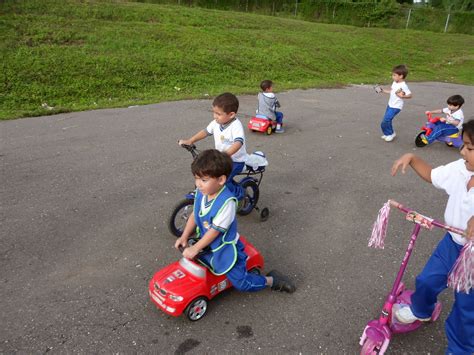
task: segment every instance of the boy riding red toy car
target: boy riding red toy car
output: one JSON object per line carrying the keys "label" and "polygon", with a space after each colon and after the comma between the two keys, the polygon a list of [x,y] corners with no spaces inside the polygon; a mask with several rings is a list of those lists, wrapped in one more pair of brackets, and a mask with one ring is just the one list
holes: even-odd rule
{"label": "boy riding red toy car", "polygon": [[[212,273],[209,268],[198,261],[193,261],[183,257],[181,259],[158,271],[149,282],[149,294],[151,299],[159,309],[170,315],[177,317],[184,313],[187,318],[192,321],[196,321],[202,318],[206,313],[208,306],[208,302],[218,294],[232,286],[228,279],[223,275],[217,276]],[[253,245],[242,236],[239,237],[245,247],[245,252],[248,256],[247,263],[247,271],[260,273],[264,266],[264,260],[262,256]],[[194,244],[197,239],[190,238],[189,243]]]}

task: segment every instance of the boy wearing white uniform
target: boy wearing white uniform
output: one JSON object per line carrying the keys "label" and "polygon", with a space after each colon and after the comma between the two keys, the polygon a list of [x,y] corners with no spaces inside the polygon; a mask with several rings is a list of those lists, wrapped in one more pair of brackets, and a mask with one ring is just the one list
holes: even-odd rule
{"label": "boy wearing white uniform", "polygon": [[183,140],[179,140],[179,144],[191,145],[209,136],[214,136],[215,146],[216,149],[227,154],[232,158],[233,166],[231,174],[228,176],[226,184],[231,191],[235,191],[235,187],[233,183],[233,177],[239,173],[244,169],[247,156],[244,131],[241,121],[236,116],[239,106],[239,102],[236,96],[230,93],[223,93],[215,98],[212,104],[213,108],[213,116],[214,120],[208,125],[206,129],[200,131],[190,138]]}
{"label": "boy wearing white uniform", "polygon": [[421,138],[424,144],[429,144],[433,142],[438,138],[445,136],[449,136],[456,133],[462,129],[462,125],[464,120],[464,116],[461,107],[464,103],[464,98],[460,95],[452,95],[447,100],[448,107],[441,109],[431,111],[427,111],[427,113],[442,113],[446,114],[446,118],[441,118],[436,124],[433,130],[427,135],[422,135]]}
{"label": "boy wearing white uniform", "polygon": [[404,104],[403,99],[409,99],[412,97],[411,92],[406,83],[405,79],[408,73],[408,68],[404,65],[397,65],[392,70],[392,76],[393,82],[390,90],[382,88],[381,92],[390,94],[388,105],[385,114],[381,123],[381,127],[383,134],[381,138],[387,142],[391,142],[395,138],[396,134],[392,126],[392,121],[395,117],[402,109]]}

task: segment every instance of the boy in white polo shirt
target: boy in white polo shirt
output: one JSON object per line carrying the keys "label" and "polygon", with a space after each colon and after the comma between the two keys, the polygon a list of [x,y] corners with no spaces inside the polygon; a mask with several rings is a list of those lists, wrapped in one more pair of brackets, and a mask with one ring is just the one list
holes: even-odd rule
{"label": "boy in white polo shirt", "polygon": [[381,127],[383,134],[381,138],[387,142],[391,142],[395,138],[396,134],[394,130],[393,131],[392,121],[395,117],[402,109],[404,104],[403,99],[409,99],[412,97],[411,92],[406,83],[405,79],[408,73],[408,68],[404,65],[397,65],[392,70],[392,76],[393,82],[390,90],[382,88],[381,92],[390,94],[389,102],[388,103],[385,114],[381,123]]}
{"label": "boy in white polo shirt", "polygon": [[190,138],[177,141],[180,145],[184,144],[191,145],[209,136],[214,136],[215,148],[216,149],[227,154],[232,158],[233,164],[233,168],[231,173],[228,177],[226,185],[231,191],[235,192],[236,188],[232,182],[234,176],[241,172],[244,168],[248,156],[246,150],[244,130],[242,123],[236,116],[239,106],[239,102],[236,96],[230,93],[223,93],[216,97],[212,103],[214,120],[208,125],[206,129],[200,131]]}
{"label": "boy in white polo shirt", "polygon": [[[460,151],[462,158],[444,166],[440,166],[434,169],[420,158],[411,153],[405,154],[394,163],[392,169],[392,175],[396,174],[400,168],[404,174],[407,167],[411,166],[422,179],[433,184],[437,188],[445,191],[449,196],[444,216],[446,224],[462,229],[466,231],[466,237],[450,232],[445,235],[416,279],[416,289],[411,298],[412,304],[401,307],[394,314],[401,323],[409,324],[417,320],[428,321],[432,315],[438,296],[447,286],[447,277],[468,239],[474,240],[474,119],[463,125],[463,145]],[[455,301],[445,326],[448,343],[447,354],[474,354],[474,293],[472,289],[469,294],[454,291]]]}

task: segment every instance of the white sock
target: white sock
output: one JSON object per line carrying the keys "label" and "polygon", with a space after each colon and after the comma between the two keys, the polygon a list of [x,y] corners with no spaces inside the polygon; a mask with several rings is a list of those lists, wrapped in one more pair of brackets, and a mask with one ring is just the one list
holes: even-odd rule
{"label": "white sock", "polygon": [[277,129],[281,129],[281,124],[277,124],[276,130]]}

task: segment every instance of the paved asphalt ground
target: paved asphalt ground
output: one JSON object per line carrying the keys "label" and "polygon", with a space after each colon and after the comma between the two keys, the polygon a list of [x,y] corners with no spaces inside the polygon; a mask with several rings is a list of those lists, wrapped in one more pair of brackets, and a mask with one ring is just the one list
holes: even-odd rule
{"label": "paved asphalt ground", "polygon": [[[255,212],[239,219],[239,229],[264,255],[267,269],[276,268],[293,276],[299,289],[291,295],[267,291],[249,295],[230,290],[212,301],[206,317],[196,323],[165,315],[150,302],[146,285],[154,272],[180,257],[165,223],[171,208],[194,185],[190,170],[191,155],[176,144],[177,138],[184,138],[205,127],[211,119],[211,102],[207,100],[184,101],[121,109],[110,109],[0,122],[1,146],[0,332],[0,353],[76,352],[80,353],[115,352],[204,353],[357,353],[359,337],[367,321],[377,316],[404,253],[412,227],[397,210],[392,211],[385,251],[368,249],[367,241],[378,210],[389,197],[441,220],[447,196],[423,182],[412,172],[393,178],[389,173],[392,162],[403,153],[414,151],[435,165],[444,164],[459,158],[457,150],[439,143],[423,149],[415,149],[414,138],[423,122],[425,110],[441,107],[449,95],[461,93],[468,101],[464,108],[467,119],[473,118],[474,87],[437,83],[410,83],[414,96],[395,120],[397,137],[391,144],[381,141],[379,125],[389,96],[375,94],[371,86],[361,85],[340,89],[293,91],[279,94],[287,124],[285,134],[268,136],[247,132],[248,150],[265,150],[270,163],[261,186],[261,206],[268,206],[272,214],[267,222],[260,222]],[[452,293],[448,291],[441,296],[445,306],[441,320],[413,333],[394,337],[389,353],[442,353],[446,343],[443,324],[452,301]],[[436,230],[421,234],[406,275],[406,283],[410,286],[443,232]],[[241,96],[240,116],[245,126],[255,107],[256,96]],[[200,143],[199,148],[212,148],[212,138]]]}

